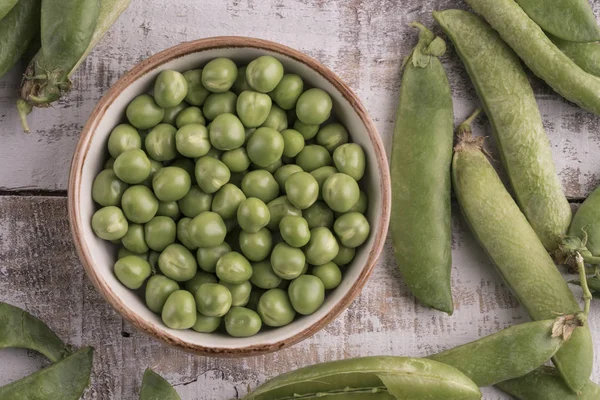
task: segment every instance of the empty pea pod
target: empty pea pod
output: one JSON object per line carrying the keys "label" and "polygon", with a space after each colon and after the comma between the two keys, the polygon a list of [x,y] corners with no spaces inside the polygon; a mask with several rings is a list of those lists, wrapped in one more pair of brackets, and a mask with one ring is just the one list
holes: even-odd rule
{"label": "empty pea pod", "polygon": [[140,400],[180,400],[180,397],[170,384],[163,378],[149,368],[144,373],[140,395]]}
{"label": "empty pea pod", "polygon": [[2,20],[13,8],[17,3],[20,0],[4,0],[0,5],[0,20]]}
{"label": "empty pea pod", "polygon": [[41,0],[20,0],[0,22],[0,78],[21,58],[39,31],[40,8]]}
{"label": "empty pea pod", "polygon": [[548,35],[554,44],[566,55],[585,71],[597,77],[600,77],[600,42],[581,43],[573,42],[564,40]]}

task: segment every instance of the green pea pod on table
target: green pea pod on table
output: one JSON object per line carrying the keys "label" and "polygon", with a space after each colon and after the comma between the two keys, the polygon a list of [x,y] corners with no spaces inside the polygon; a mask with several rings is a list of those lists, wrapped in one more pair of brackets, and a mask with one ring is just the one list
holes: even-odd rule
{"label": "green pea pod on table", "polygon": [[140,400],[180,400],[180,397],[170,384],[163,378],[149,368],[144,373],[140,395]]}
{"label": "green pea pod on table", "polygon": [[30,314],[19,308],[8,304],[0,302],[0,348],[24,348],[36,351],[44,355],[53,362],[58,362],[69,354],[69,349],[55,333],[43,322]]}
{"label": "green pea pod on table", "polygon": [[393,142],[391,162],[392,190],[392,237],[397,264],[411,292],[424,304],[449,314],[453,313],[453,302],[451,288],[451,187],[450,168],[452,156],[453,132],[453,115],[452,96],[447,76],[438,57],[445,53],[445,42],[423,26],[415,22],[414,26],[420,29],[419,42],[405,63]]}
{"label": "green pea pod on table", "polygon": [[481,399],[481,393],[476,385],[461,372],[453,367],[433,360],[390,356],[377,356],[343,360],[318,364],[293,371],[279,376],[265,383],[244,398],[246,400],[274,400],[317,399],[329,396],[345,398],[392,400],[396,399],[407,400],[445,400],[449,399],[460,400]]}
{"label": "green pea pod on table", "polygon": [[585,246],[592,256],[600,256],[600,187],[594,190],[579,207],[574,216],[568,231],[568,236],[575,236],[585,240]]}
{"label": "green pea pod on table", "polygon": [[3,1],[0,5],[0,20],[2,20],[13,8],[16,4],[17,4],[18,0],[3,0]]}
{"label": "green pea pod on table", "polygon": [[548,35],[554,44],[567,56],[586,72],[600,78],[600,42],[580,43],[563,40],[553,36]]}
{"label": "green pea pod on table", "polygon": [[0,22],[0,78],[24,55],[31,43],[39,32],[40,8],[41,0],[20,0]]}
{"label": "green pea pod on table", "polygon": [[509,45],[532,71],[562,96],[587,110],[600,115],[600,79],[586,72],[567,56],[547,37],[543,31],[523,10],[514,0],[466,0],[476,13],[480,14],[500,35],[505,42]]}
{"label": "green pea pod on table", "polygon": [[[454,189],[462,212],[475,236],[495,265],[498,271],[533,320],[540,320],[554,318],[558,315],[580,315],[581,309],[546,250],[513,199],[504,186],[481,148],[483,138],[475,138],[471,136],[470,126],[462,124],[459,128],[459,142],[455,147],[452,171]],[[553,361],[570,388],[575,391],[580,391],[590,378],[593,364],[593,346],[589,326],[575,328],[570,338],[553,357]]]}
{"label": "green pea pod on table", "polygon": [[59,362],[53,364],[48,367],[17,381],[11,383],[0,388],[0,399],[21,400],[78,400],[82,396],[85,389],[89,384],[93,358],[93,349],[88,347],[80,350]]}

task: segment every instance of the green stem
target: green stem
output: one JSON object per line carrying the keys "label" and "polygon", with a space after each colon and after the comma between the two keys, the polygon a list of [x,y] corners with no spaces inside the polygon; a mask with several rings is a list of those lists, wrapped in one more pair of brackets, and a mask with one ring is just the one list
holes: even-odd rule
{"label": "green stem", "polygon": [[459,134],[462,133],[470,133],[472,132],[471,125],[473,122],[478,116],[482,111],[482,109],[478,108],[463,122],[459,125],[458,129],[457,129]]}
{"label": "green stem", "polygon": [[589,264],[593,264],[596,265],[600,264],[600,257],[589,255],[585,255],[583,256],[582,256],[585,263]]}
{"label": "green stem", "polygon": [[17,99],[17,108],[20,118],[23,129],[26,133],[30,133],[30,130],[27,121],[27,115],[32,112],[33,107],[23,99],[19,99],[18,101]]}
{"label": "green stem", "polygon": [[586,269],[585,270],[584,258],[577,251],[575,258],[578,267],[578,271],[580,276],[580,282],[583,292],[584,306],[584,310],[583,312],[586,319],[588,318],[590,309],[590,305],[592,297],[592,295],[589,289],[587,282]]}

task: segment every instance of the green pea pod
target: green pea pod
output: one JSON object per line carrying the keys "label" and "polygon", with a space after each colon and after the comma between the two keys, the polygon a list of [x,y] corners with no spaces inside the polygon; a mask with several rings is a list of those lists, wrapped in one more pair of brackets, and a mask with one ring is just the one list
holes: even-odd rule
{"label": "green pea pod", "polygon": [[419,23],[412,25],[420,29],[419,42],[405,63],[394,136],[391,161],[392,191],[392,237],[397,264],[411,292],[424,304],[449,314],[453,313],[453,302],[451,288],[451,187],[450,168],[452,157],[453,129],[453,115],[452,96],[447,76],[438,58],[445,53],[445,42]]}
{"label": "green pea pod", "polygon": [[584,246],[590,251],[593,256],[600,256],[600,186],[592,192],[581,205],[575,214],[569,228],[568,235],[582,238],[587,234],[587,241]]}
{"label": "green pea pod", "polygon": [[30,44],[39,32],[40,6],[41,0],[22,0],[17,3],[5,17],[0,20],[0,78],[23,56]]}
{"label": "green pea pod", "polygon": [[21,400],[78,400],[82,396],[85,389],[89,384],[93,358],[93,349],[89,347],[80,350],[64,359],[20,380],[14,382],[0,388],[0,399]]}
{"label": "green pea pod", "polygon": [[0,302],[0,349],[5,348],[24,348],[36,351],[44,355],[53,362],[58,362],[69,354],[69,348],[62,340],[55,335],[45,323],[30,314],[19,308],[8,304]]}
{"label": "green pea pod", "polygon": [[565,54],[586,72],[600,78],[600,42],[584,43],[578,43],[564,40],[548,35],[554,44]]}
{"label": "green pea pod", "polygon": [[545,320],[520,324],[511,327],[478,340],[434,355],[428,358],[453,366],[461,371],[480,387],[492,385],[510,379],[522,376],[545,364],[558,350],[564,341],[562,326],[568,321],[562,318],[557,320]]}
{"label": "green pea pod", "polygon": [[514,0],[466,0],[469,5],[491,25],[534,73],[565,98],[594,113],[600,114],[600,78],[596,77],[585,72],[551,42],[539,26],[532,20],[528,16]]}
{"label": "green pea pod", "polygon": [[600,385],[595,384],[594,382],[588,381],[579,394],[574,393],[568,388],[555,368],[549,367],[543,367],[522,377],[506,381],[498,384],[499,388],[515,397],[519,400],[598,400],[600,397]]}
{"label": "green pea pod", "polygon": [[246,400],[279,400],[316,399],[330,396],[344,398],[371,399],[434,400],[454,400],[481,399],[481,394],[477,386],[462,373],[453,367],[432,360],[387,356],[350,359],[318,364],[283,374],[267,382],[245,397]]}
{"label": "green pea pod", "polygon": [[562,39],[574,42],[591,42],[600,40],[600,27],[598,27],[595,16],[588,0],[557,0],[553,1],[543,0],[515,0],[528,15],[533,20],[545,31],[553,35]]}
{"label": "green pea pod", "polygon": [[0,5],[0,20],[2,20],[13,8],[16,4],[17,4],[18,0],[3,0],[3,1]]}
{"label": "green pea pod", "polygon": [[[551,319],[561,314],[577,314],[581,312],[578,304],[546,250],[511,196],[503,185],[496,172],[480,148],[484,138],[473,138],[470,133],[470,127],[463,125],[459,129],[459,142],[455,147],[452,172],[454,189],[463,214],[476,237],[495,265],[498,271],[529,314],[533,320]],[[572,390],[577,391],[582,389],[591,375],[593,360],[593,346],[589,326],[576,328],[571,337],[554,356],[553,361]]]}
{"label": "green pea pod", "polygon": [[144,373],[140,395],[140,400],[180,400],[181,398],[170,384],[158,374],[148,368]]}

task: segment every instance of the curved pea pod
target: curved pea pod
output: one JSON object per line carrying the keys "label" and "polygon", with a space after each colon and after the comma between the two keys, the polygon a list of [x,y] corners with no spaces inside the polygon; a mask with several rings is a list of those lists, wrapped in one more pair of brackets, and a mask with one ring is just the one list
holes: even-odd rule
{"label": "curved pea pod", "polygon": [[600,256],[600,187],[597,188],[589,195],[576,212],[574,216],[568,231],[568,236],[576,236],[586,240],[585,246],[593,256]]}
{"label": "curved pea pod", "polygon": [[541,78],[559,94],[583,108],[596,114],[600,114],[600,79],[585,72],[553,44],[543,31],[523,10],[514,0],[466,0],[476,13],[480,14],[500,35],[505,42],[513,49],[535,75]]}
{"label": "curved pea pod", "polygon": [[40,9],[41,0],[20,0],[0,22],[0,78],[23,56],[39,31]]}
{"label": "curved pea pod", "polygon": [[516,0],[520,7],[526,12],[528,16],[540,26],[543,30],[552,34],[562,39],[575,42],[592,42],[600,40],[600,27],[598,27],[595,16],[588,0],[557,0],[553,1],[543,0]]}
{"label": "curved pea pod", "polygon": [[387,356],[350,359],[319,364],[296,370],[279,376],[267,382],[245,397],[246,400],[268,400],[317,399],[337,395],[341,398],[355,398],[365,400],[379,399],[392,400],[396,399],[409,400],[451,400],[481,399],[481,394],[477,386],[462,373],[453,367],[432,360]]}
{"label": "curved pea pod", "polygon": [[569,226],[572,215],[570,206],[564,194],[556,172],[549,141],[547,137],[537,103],[527,77],[517,56],[491,27],[481,19],[471,13],[460,10],[447,10],[433,13],[434,17],[452,41],[469,74],[493,128],[494,137],[497,142],[503,166],[506,171],[520,207],[542,242],[548,251],[554,251]]}
{"label": "curved pea pod", "polygon": [[93,358],[93,349],[89,347],[80,350],[59,362],[53,364],[31,375],[0,388],[0,399],[21,400],[79,400],[85,389],[89,384]]}
{"label": "curved pea pod", "polygon": [[545,364],[558,350],[565,340],[562,327],[569,321],[563,318],[556,320],[545,320],[525,323],[516,325],[473,342],[431,356],[428,358],[453,366],[461,371],[480,387],[492,385],[507,380],[522,376]]}
{"label": "curved pea pod", "polygon": [[596,400],[600,398],[600,386],[593,382],[588,381],[582,389],[580,394],[573,393],[565,384],[557,370],[551,367],[543,367],[522,377],[506,381],[498,384],[497,386],[504,391],[510,394],[519,400]]}
{"label": "curved pea pod", "polygon": [[17,4],[18,0],[3,0],[3,1],[0,5],[0,20],[2,20],[13,8],[16,4]]}
{"label": "curved pea pod", "polygon": [[586,43],[578,43],[564,40],[548,35],[551,40],[558,48],[581,68],[588,73],[600,78],[600,43],[596,42]]}
{"label": "curved pea pod", "polygon": [[449,314],[453,313],[453,302],[451,290],[451,187],[450,168],[452,157],[453,131],[453,111],[451,91],[445,71],[438,58],[445,53],[445,42],[422,25],[416,24],[420,31],[419,42],[405,63],[393,142],[391,162],[392,190],[392,238],[397,264],[411,292],[424,304]]}
{"label": "curved pea pod", "polygon": [[[567,315],[581,313],[578,304],[546,250],[511,196],[505,188],[481,149],[483,138],[472,138],[469,127],[459,127],[460,142],[455,146],[452,171],[454,189],[463,214],[475,236],[495,265],[498,271],[533,320],[551,319],[561,314]],[[572,390],[578,391],[586,384],[591,374],[593,361],[593,346],[589,326],[575,328],[571,337],[554,356],[553,361]]]}
{"label": "curved pea pod", "polygon": [[169,383],[163,378],[149,368],[144,373],[140,395],[140,400],[181,400],[181,398]]}
{"label": "curved pea pod", "polygon": [[5,303],[0,303],[0,348],[24,348],[36,351],[42,354],[53,362],[58,362],[70,353],[69,349],[55,333],[43,322],[30,314],[19,308]]}

